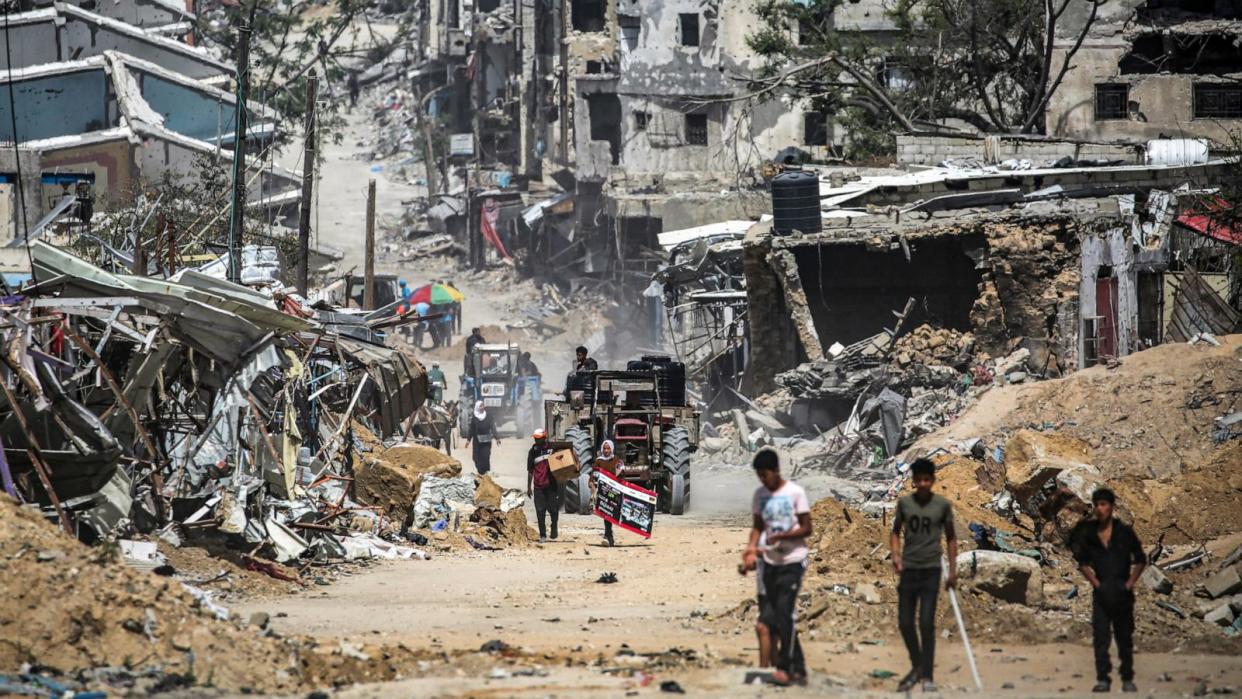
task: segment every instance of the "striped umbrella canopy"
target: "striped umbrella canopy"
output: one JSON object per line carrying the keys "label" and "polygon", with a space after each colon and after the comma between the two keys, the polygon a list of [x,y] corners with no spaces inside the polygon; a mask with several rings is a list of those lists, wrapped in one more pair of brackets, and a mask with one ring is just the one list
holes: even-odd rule
{"label": "striped umbrella canopy", "polygon": [[437,283],[425,285],[416,289],[412,292],[409,300],[410,304],[425,303],[436,305],[460,302],[464,300],[464,295],[456,289],[448,285]]}

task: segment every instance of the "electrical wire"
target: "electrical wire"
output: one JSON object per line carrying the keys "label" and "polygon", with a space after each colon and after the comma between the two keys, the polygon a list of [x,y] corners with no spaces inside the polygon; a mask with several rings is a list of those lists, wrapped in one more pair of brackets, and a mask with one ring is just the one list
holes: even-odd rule
{"label": "electrical wire", "polygon": [[[29,238],[29,230],[27,222],[21,161],[20,141],[17,131],[17,124],[13,81],[9,16],[10,12],[10,2],[4,2],[4,26],[8,95],[12,133],[12,142],[16,169],[18,204],[23,233],[23,238],[30,267],[32,281],[37,282]],[[8,288],[7,280],[3,287]]]}

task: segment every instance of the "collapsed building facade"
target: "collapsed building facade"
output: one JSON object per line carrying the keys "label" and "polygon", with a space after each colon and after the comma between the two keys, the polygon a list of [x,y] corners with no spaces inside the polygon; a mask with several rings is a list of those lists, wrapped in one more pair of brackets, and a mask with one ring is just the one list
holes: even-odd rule
{"label": "collapsed building facade", "polygon": [[356,510],[378,519],[381,513],[352,501],[351,450],[358,431],[365,430],[382,439],[408,435],[408,421],[427,396],[427,381],[421,365],[399,352],[362,339],[378,326],[365,317],[311,309],[292,296],[272,295],[186,269],[167,280],[110,273],[41,241],[31,245],[38,283],[0,304],[4,338],[3,406],[0,410],[0,473],[6,493],[22,501],[40,504],[72,534],[86,540],[155,532],[174,541],[180,538],[176,526],[201,526],[208,521],[254,545],[270,545],[277,560],[295,559],[314,546],[323,554],[341,556],[351,542],[328,534],[332,527],[304,524]]}
{"label": "collapsed building facade", "polygon": [[962,339],[963,346],[942,356],[953,370],[915,376],[916,385],[951,385],[974,368],[1020,352],[1010,370],[1034,378],[1056,377],[1161,343],[1230,332],[1239,327],[1242,273],[1237,263],[1242,237],[1233,227],[1215,222],[1212,214],[1225,205],[1212,186],[1233,162],[1212,161],[1197,164],[1049,167],[1024,170],[935,168],[907,174],[844,178],[839,173],[799,174],[813,182],[810,201],[820,201],[819,222],[798,230],[783,229],[779,221],[733,221],[663,234],[671,254],[668,266],[656,277],[664,286],[671,338],[703,392],[704,403],[721,408],[782,387],[792,390],[800,429],[837,427],[856,408],[860,395],[886,382],[875,373],[919,374],[920,355],[900,343],[916,328],[950,331],[931,343]]}
{"label": "collapsed building facade", "polygon": [[[1203,138],[1228,147],[1242,125],[1242,45],[1242,10],[1237,3],[1187,0],[1111,0],[1099,4],[1095,21],[1074,57],[1061,88],[1051,97],[1045,114],[1049,135],[1085,140],[1106,141],[1118,140],[1141,141],[1158,138]],[[1070,51],[1085,22],[1091,21],[1090,4],[1075,4],[1057,29],[1055,60]]]}
{"label": "collapsed building facade", "polygon": [[[235,68],[188,42],[191,13],[176,13],[162,2],[111,3],[101,14],[64,2],[10,16],[5,51],[0,53],[7,71],[0,78],[15,98],[0,105],[0,139],[14,144],[19,157],[7,152],[0,162],[0,196],[4,197],[6,215],[0,218],[0,244],[15,254],[4,257],[5,270],[26,269],[26,256],[15,249],[39,235],[75,202],[124,199],[141,182],[195,183],[203,175],[198,161],[209,158],[226,170],[233,159],[236,98],[229,90]],[[270,223],[288,220],[297,207],[301,176],[275,165],[273,144],[278,134],[274,112],[253,100],[246,105],[250,120],[243,147],[247,153],[248,206]],[[19,198],[16,183],[21,172],[23,196]]]}

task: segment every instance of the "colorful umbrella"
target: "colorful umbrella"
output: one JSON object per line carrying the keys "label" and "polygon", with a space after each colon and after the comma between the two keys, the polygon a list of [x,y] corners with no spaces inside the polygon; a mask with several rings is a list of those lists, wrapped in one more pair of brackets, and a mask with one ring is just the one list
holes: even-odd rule
{"label": "colorful umbrella", "polygon": [[464,300],[464,295],[453,287],[444,284],[434,283],[425,285],[414,290],[409,299],[410,304],[425,303],[436,305],[460,302]]}

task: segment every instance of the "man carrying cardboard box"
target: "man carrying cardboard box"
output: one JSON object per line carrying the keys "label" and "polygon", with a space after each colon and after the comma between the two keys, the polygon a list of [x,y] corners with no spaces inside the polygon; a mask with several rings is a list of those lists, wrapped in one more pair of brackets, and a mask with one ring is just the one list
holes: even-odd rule
{"label": "man carrying cardboard box", "polygon": [[537,515],[540,543],[546,543],[548,537],[545,522],[546,514],[551,516],[551,539],[558,539],[558,518],[560,506],[559,484],[552,473],[548,458],[554,451],[548,443],[546,430],[539,428],[532,435],[534,442],[528,452],[527,464],[528,476],[527,495],[533,499]]}

